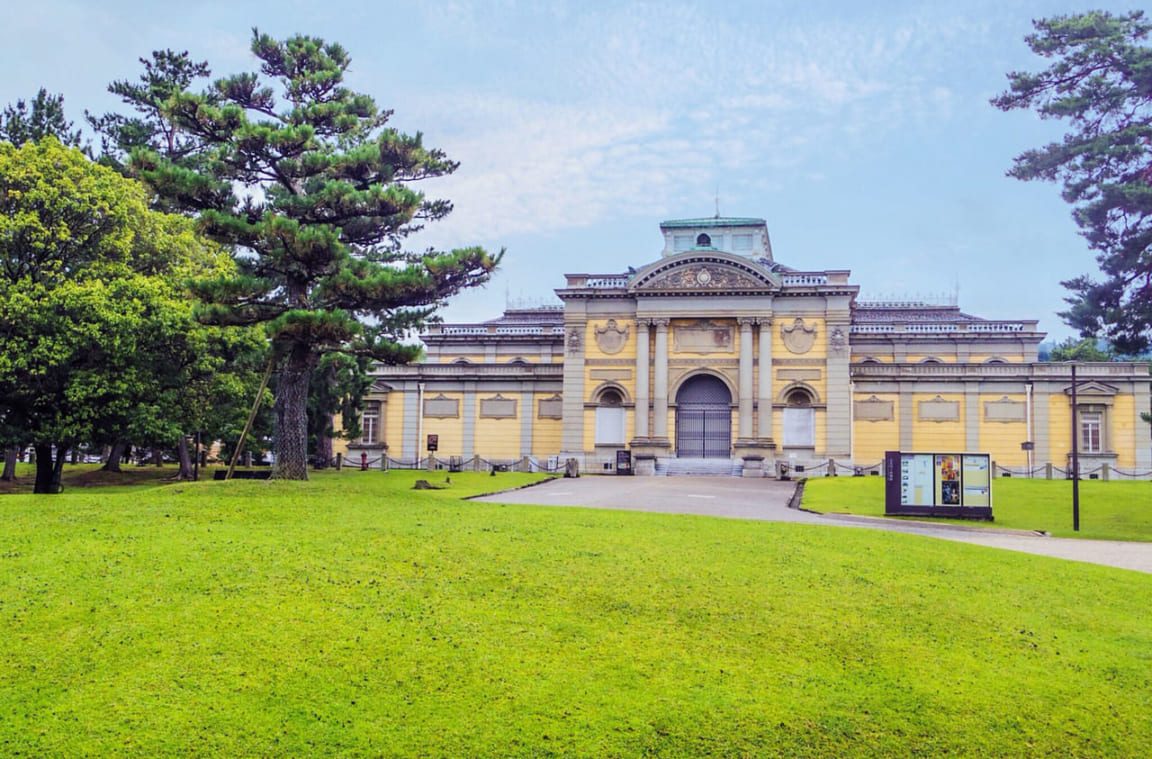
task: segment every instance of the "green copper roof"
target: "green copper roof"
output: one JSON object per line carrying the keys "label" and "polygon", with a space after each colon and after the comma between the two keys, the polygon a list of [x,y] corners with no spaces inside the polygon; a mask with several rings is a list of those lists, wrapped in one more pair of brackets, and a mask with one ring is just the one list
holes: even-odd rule
{"label": "green copper roof", "polygon": [[707,217],[694,219],[668,220],[661,223],[661,229],[716,227],[766,226],[766,220],[758,218],[720,217]]}

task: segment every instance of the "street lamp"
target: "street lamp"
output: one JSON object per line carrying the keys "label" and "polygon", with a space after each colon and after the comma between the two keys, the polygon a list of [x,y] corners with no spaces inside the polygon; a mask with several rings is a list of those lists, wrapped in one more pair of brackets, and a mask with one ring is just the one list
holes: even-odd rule
{"label": "street lamp", "polygon": [[1077,389],[1076,364],[1073,360],[1070,364],[1071,370],[1071,428],[1072,460],[1071,467],[1073,496],[1073,531],[1079,531],[1079,478],[1077,400]]}

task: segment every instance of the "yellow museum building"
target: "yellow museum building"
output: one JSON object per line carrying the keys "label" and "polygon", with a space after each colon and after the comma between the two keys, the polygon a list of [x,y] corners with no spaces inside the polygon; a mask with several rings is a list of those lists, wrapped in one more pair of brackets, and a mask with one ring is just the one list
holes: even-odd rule
{"label": "yellow museum building", "polygon": [[584,471],[613,470],[620,450],[630,451],[636,474],[695,471],[775,476],[781,463],[809,469],[876,467],[886,450],[990,453],[999,468],[1036,471],[1050,463],[1065,469],[1071,454],[1072,413],[1077,414],[1081,472],[1142,473],[1152,468],[1149,426],[1140,416],[1150,408],[1148,364],[1135,362],[1078,364],[1077,409],[1072,409],[1070,365],[1039,362],[1037,321],[992,321],[964,313],[956,305],[864,301],[846,270],[799,271],[775,261],[764,219],[719,217],[667,221],[660,225],[664,246],[657,261],[615,274],[568,274],[557,306],[513,309],[486,323],[433,325],[423,336],[428,360],[408,366],[379,366],[363,416],[363,439],[348,443],[345,455],[419,465],[427,453],[428,435],[437,436],[437,460],[542,466],[575,457]]}

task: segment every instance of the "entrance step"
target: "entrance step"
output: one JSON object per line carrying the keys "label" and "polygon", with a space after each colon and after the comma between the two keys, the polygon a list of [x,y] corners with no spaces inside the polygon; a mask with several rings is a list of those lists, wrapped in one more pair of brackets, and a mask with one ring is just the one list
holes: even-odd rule
{"label": "entrance step", "polygon": [[661,476],[743,476],[743,463],[740,459],[714,458],[657,458],[654,474]]}

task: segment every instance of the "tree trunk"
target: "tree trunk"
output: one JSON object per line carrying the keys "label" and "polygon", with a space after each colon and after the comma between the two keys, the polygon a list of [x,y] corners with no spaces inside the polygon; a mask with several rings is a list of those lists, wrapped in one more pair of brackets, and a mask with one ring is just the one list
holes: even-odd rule
{"label": "tree trunk", "polygon": [[153,447],[151,451],[152,464],[157,467],[161,467],[163,464],[163,451],[158,447]]}
{"label": "tree trunk", "polygon": [[317,358],[308,345],[293,346],[291,353],[279,375],[274,406],[275,420],[274,450],[275,458],[271,476],[276,479],[307,480],[307,403],[311,373]]}
{"label": "tree trunk", "polygon": [[125,450],[125,443],[121,442],[116,442],[111,448],[105,463],[101,468],[102,471],[121,473],[121,462],[123,458]]}
{"label": "tree trunk", "polygon": [[58,446],[57,457],[52,457],[52,444],[37,444],[35,448],[36,456],[36,479],[34,487],[34,494],[57,494],[62,491],[61,480],[63,466],[67,452],[62,446]]}
{"label": "tree trunk", "polygon": [[186,439],[184,435],[180,435],[177,444],[179,467],[178,480],[189,480],[193,479],[192,461],[190,457]]}
{"label": "tree trunk", "polygon": [[0,480],[5,481],[14,481],[16,465],[20,451],[20,447],[12,447],[5,451],[3,472],[0,476]]}

